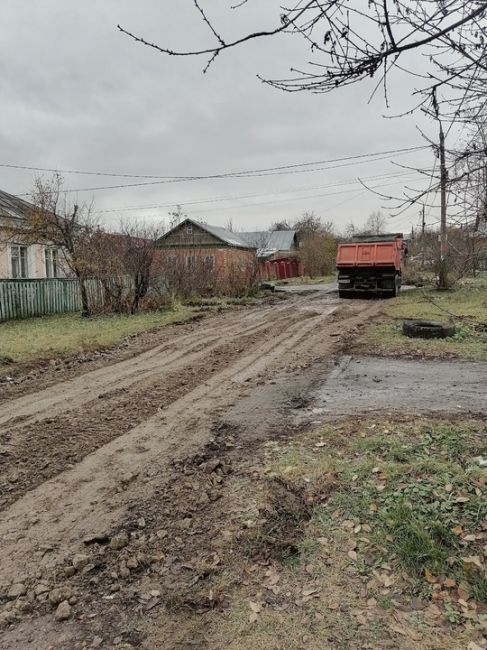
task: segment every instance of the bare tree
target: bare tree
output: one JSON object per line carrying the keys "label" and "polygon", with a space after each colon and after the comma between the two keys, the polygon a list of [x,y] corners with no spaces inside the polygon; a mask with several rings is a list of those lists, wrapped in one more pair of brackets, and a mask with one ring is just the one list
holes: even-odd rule
{"label": "bare tree", "polygon": [[386,229],[386,219],[381,211],[373,211],[369,216],[365,224],[364,230],[364,234],[377,235],[383,233]]}
{"label": "bare tree", "polygon": [[87,317],[91,315],[91,309],[86,282],[92,273],[90,252],[93,234],[96,229],[96,221],[93,215],[93,205],[79,205],[69,203],[62,189],[64,179],[56,173],[50,180],[35,179],[32,201],[34,207],[27,220],[26,233],[29,238],[34,241],[48,241],[60,250],[67,266],[79,281],[82,306],[82,316]]}
{"label": "bare tree", "polygon": [[124,251],[123,257],[125,273],[131,278],[133,293],[130,308],[132,315],[138,311],[141,299],[146,295],[149,289],[157,241],[163,233],[163,228],[158,226],[134,222],[124,222],[121,226],[121,235]]}
{"label": "bare tree", "polygon": [[[152,42],[120,25],[119,30],[136,41],[166,55],[206,57],[205,73],[220,54],[229,49],[243,46],[251,40],[274,37],[280,34],[298,35],[304,39],[316,59],[305,70],[299,65],[291,69],[291,76],[286,79],[261,79],[274,87],[287,91],[328,92],[373,77],[378,77],[378,86],[383,85],[387,95],[387,77],[397,70],[409,72],[421,83],[422,103],[435,90],[456,89],[469,82],[469,95],[482,92],[482,84],[469,81],[487,72],[485,28],[484,20],[487,15],[487,3],[483,0],[421,0],[414,2],[407,0],[312,0],[298,3],[295,8],[282,8],[274,27],[260,29],[233,39],[223,36],[199,0],[192,0],[195,8],[210,31],[213,43],[206,47],[174,49],[166,45]],[[418,68],[410,69],[411,62],[402,60],[411,51],[419,51],[423,56]],[[245,0],[237,4],[235,8],[247,4]]]}

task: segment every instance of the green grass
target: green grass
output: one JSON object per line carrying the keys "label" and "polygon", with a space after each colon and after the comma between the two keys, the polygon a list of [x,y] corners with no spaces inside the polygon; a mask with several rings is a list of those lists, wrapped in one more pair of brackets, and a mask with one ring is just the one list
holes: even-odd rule
{"label": "green grass", "polygon": [[[467,586],[472,598],[487,605],[487,579],[485,570],[487,561],[487,497],[486,493],[487,469],[482,469],[474,459],[487,456],[486,425],[480,421],[452,422],[438,420],[403,418],[403,422],[348,422],[338,430],[331,425],[317,433],[311,433],[304,443],[293,443],[273,465],[273,472],[307,484],[307,492],[316,503],[312,525],[301,545],[310,552],[315,536],[327,536],[336,554],[342,553],[350,538],[350,529],[358,526],[357,567],[366,572],[387,564],[398,574],[409,577],[406,589],[412,595],[427,597],[431,594],[433,584],[450,586],[445,578]],[[320,492],[320,471],[334,474],[334,489]],[[464,559],[474,556],[483,568]],[[362,557],[369,557],[368,567],[361,563]]]}
{"label": "green grass", "polygon": [[[130,316],[107,316],[88,319],[83,319],[77,314],[67,314],[0,323],[0,357],[7,357],[16,362],[27,362],[57,357],[110,346],[119,342],[127,336],[158,328],[189,317],[191,310],[185,306],[172,310],[146,312]],[[0,371],[6,371],[12,367],[12,363],[0,364]]]}
{"label": "green grass", "polygon": [[[456,357],[475,360],[487,360],[487,331],[482,331],[483,324],[487,324],[487,278],[466,281],[448,292],[439,292],[432,289],[416,289],[402,293],[399,297],[385,303],[384,318],[369,327],[361,343],[367,350],[377,354],[395,355],[410,354],[437,357]],[[455,336],[445,339],[437,339],[427,340],[407,337],[402,334],[402,320],[418,318],[446,322],[452,321],[457,329]]]}

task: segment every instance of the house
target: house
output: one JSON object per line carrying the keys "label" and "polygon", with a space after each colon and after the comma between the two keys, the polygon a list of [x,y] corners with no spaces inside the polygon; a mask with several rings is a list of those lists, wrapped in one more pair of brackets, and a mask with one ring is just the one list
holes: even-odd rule
{"label": "house", "polygon": [[239,273],[244,275],[257,274],[260,279],[283,279],[301,275],[301,266],[298,260],[298,241],[296,231],[231,232],[223,228],[197,222],[187,218],[159,239],[158,248],[165,253],[159,257],[159,262],[164,261],[164,269],[160,271],[167,276],[171,274],[172,269],[178,269],[179,275],[184,271],[187,276],[197,277],[208,283],[214,283],[216,278],[224,280]]}
{"label": "house", "polygon": [[243,287],[252,283],[258,274],[257,247],[247,242],[237,234],[222,228],[202,223],[187,218],[163,235],[157,242],[158,253],[155,258],[156,274],[164,277],[166,282],[182,291],[196,290],[200,292],[220,290],[226,292],[231,284],[235,290],[237,284]]}
{"label": "house", "polygon": [[299,260],[298,250],[299,246],[298,235],[297,231],[291,230],[277,230],[279,231],[257,232],[243,232],[239,233],[240,237],[249,243],[253,242],[257,244],[257,256],[259,260],[260,275],[261,279],[265,280],[286,279],[303,275],[302,265]]}
{"label": "house", "polygon": [[29,215],[34,208],[33,204],[8,193],[0,190],[0,279],[36,279],[64,277],[62,251],[46,242],[42,243],[30,241],[25,232]]}

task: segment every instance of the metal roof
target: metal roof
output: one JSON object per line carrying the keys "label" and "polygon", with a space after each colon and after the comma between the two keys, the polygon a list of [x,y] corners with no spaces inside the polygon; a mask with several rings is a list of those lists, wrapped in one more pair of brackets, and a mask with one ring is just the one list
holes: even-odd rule
{"label": "metal roof", "polygon": [[279,231],[242,232],[237,234],[248,243],[259,249],[265,250],[282,251],[291,251],[295,246],[296,231],[292,230],[281,230]]}
{"label": "metal roof", "polygon": [[[243,248],[249,248],[256,249],[258,246],[242,237],[243,233],[234,233],[223,228],[209,225],[204,223],[192,222],[193,223],[205,230],[211,234],[232,246]],[[188,219],[187,221],[192,221]]]}
{"label": "metal roof", "polygon": [[4,217],[18,219],[22,220],[27,218],[28,214],[34,207],[32,204],[6,192],[0,190],[0,217]]}
{"label": "metal roof", "polygon": [[187,218],[164,234],[159,240],[160,241],[165,239],[173,232],[179,229],[185,224],[191,224],[207,232],[230,246],[239,248],[250,249],[256,249],[258,246],[252,245],[240,237],[240,233],[234,233],[229,231],[224,228],[213,226],[193,220],[189,218]]}

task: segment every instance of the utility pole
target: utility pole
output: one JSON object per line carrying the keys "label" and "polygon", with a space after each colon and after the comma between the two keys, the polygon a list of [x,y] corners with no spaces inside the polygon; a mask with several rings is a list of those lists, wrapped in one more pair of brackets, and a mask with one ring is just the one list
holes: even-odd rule
{"label": "utility pole", "polygon": [[447,244],[447,192],[448,172],[446,167],[445,136],[441,120],[438,120],[440,129],[439,134],[440,171],[440,190],[441,194],[440,223],[440,258],[439,281],[439,288],[443,289],[447,288],[447,271],[446,266]]}
{"label": "utility pole", "polygon": [[421,231],[422,235],[421,240],[421,250],[422,268],[424,268],[425,262],[425,206],[423,205],[421,214],[422,218]]}

